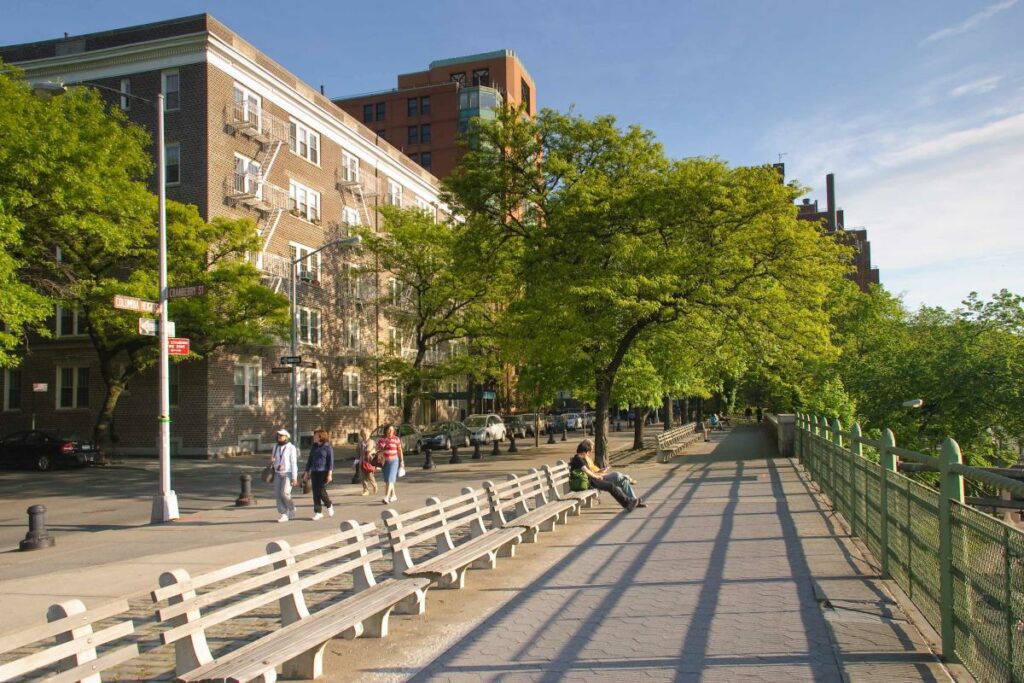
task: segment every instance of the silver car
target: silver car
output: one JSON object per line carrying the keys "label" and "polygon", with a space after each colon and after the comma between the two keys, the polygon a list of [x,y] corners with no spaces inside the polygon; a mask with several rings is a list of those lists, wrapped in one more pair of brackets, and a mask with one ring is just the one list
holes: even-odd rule
{"label": "silver car", "polygon": [[495,440],[504,441],[507,435],[506,426],[499,415],[493,414],[476,414],[468,416],[464,423],[470,433],[470,438],[472,442],[481,444],[491,442]]}

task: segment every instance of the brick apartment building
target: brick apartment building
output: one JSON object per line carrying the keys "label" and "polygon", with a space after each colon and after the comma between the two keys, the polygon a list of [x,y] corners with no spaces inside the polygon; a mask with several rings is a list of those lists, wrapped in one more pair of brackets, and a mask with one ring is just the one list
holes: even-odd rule
{"label": "brick apartment building", "polygon": [[524,105],[527,114],[536,113],[536,89],[533,80],[513,50],[505,50],[433,61],[426,71],[399,75],[396,89],[334,99],[334,103],[438,177],[444,177],[452,171],[462,153],[457,141],[460,133],[465,131],[472,117],[490,118],[505,103]]}
{"label": "brick apartment building", "polygon": [[[867,238],[867,230],[863,228],[846,230],[843,210],[838,208],[836,202],[834,174],[830,173],[826,175],[826,206],[824,211],[819,208],[818,201],[805,198],[797,206],[798,218],[823,224],[829,233],[854,249],[853,263],[854,269],[847,277],[856,282],[860,289],[866,292],[871,284],[879,284],[879,270],[871,265],[871,245]],[[784,183],[785,165],[780,163],[774,165]]]}
{"label": "brick apartment building", "polygon": [[[402,354],[402,332],[390,328],[376,293],[389,291],[388,274],[375,272],[351,249],[329,249],[300,263],[298,274],[290,272],[292,260],[346,234],[355,223],[377,227],[379,203],[413,206],[439,213],[437,179],[377,134],[206,13],[139,26],[0,48],[1,59],[24,70],[26,80],[94,83],[152,100],[162,91],[166,99],[167,197],[197,206],[205,220],[218,216],[256,219],[265,248],[253,260],[263,271],[266,285],[288,294],[291,276],[298,275],[299,353],[317,365],[299,370],[299,441],[308,441],[313,428],[323,425],[337,442],[349,438],[361,425],[371,427],[400,417],[400,388],[374,374],[367,357],[389,342]],[[212,455],[269,449],[274,430],[289,423],[290,375],[270,372],[288,348],[284,339],[279,347],[230,350],[206,359],[171,364],[172,450],[181,455]],[[35,424],[88,438],[105,396],[98,361],[73,312],[59,311],[53,321],[54,339],[33,341],[21,367],[2,372],[1,433]],[[137,453],[156,452],[156,370],[133,380],[115,412],[116,450]],[[155,131],[156,111],[137,101],[110,93],[107,100],[149,131]],[[464,409],[467,402],[449,399],[426,404],[421,421]],[[464,389],[455,381],[442,388],[454,394]],[[46,392],[33,392],[33,385],[47,384]]]}

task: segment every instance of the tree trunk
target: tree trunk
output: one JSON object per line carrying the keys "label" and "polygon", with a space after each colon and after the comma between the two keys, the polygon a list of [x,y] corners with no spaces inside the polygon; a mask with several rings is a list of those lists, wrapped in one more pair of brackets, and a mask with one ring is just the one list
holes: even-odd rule
{"label": "tree trunk", "polygon": [[633,450],[640,450],[644,447],[643,440],[643,432],[645,423],[650,411],[648,407],[636,407],[635,411],[634,428],[634,437]]}
{"label": "tree trunk", "polygon": [[99,453],[100,462],[106,462],[108,453],[113,443],[113,422],[114,414],[117,404],[129,381],[137,372],[130,367],[117,376],[114,371],[113,357],[101,357],[100,362],[101,375],[105,385],[105,395],[102,409],[98,415],[93,432],[93,442]]}
{"label": "tree trunk", "polygon": [[596,408],[594,418],[595,462],[600,467],[610,466],[610,459],[607,452],[607,418],[611,395],[612,379],[599,373],[596,379]]}
{"label": "tree trunk", "polygon": [[666,394],[663,398],[663,410],[665,415],[664,420],[664,424],[663,428],[665,432],[672,428],[672,398]]}

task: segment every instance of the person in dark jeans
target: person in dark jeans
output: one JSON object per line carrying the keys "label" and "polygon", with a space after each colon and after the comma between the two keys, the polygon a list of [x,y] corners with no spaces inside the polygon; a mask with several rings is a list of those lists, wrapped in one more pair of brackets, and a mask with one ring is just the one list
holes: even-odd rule
{"label": "person in dark jeans", "polygon": [[589,487],[610,493],[615,500],[627,511],[631,511],[638,507],[647,507],[641,499],[628,496],[621,488],[605,478],[605,475],[592,463],[593,444],[589,439],[585,439],[578,445],[576,453],[569,463],[570,471],[570,481],[576,478],[571,473],[581,471],[585,473],[589,481]]}
{"label": "person in dark jeans", "polygon": [[323,518],[322,510],[326,506],[327,516],[334,517],[333,505],[325,488],[332,480],[334,461],[333,451],[326,430],[319,428],[314,433],[314,443],[311,449],[305,470],[307,475],[311,478],[314,507],[314,514],[312,518],[315,521]]}

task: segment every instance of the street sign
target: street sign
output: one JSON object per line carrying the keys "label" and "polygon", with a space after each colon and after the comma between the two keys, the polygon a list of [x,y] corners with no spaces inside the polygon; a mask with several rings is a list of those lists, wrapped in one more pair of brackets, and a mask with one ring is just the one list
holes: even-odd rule
{"label": "street sign", "polygon": [[32,387],[32,391],[38,393],[43,393],[48,391],[48,383],[33,383]]}
{"label": "street sign", "polygon": [[316,368],[318,364],[314,361],[302,361],[297,365],[304,368]]}
{"label": "street sign", "polygon": [[155,314],[159,313],[160,308],[158,303],[129,296],[121,295],[114,295],[113,300],[113,306],[118,309]]}
{"label": "street sign", "polygon": [[[159,322],[157,319],[145,318],[138,318],[138,334],[146,336],[157,336],[159,329]],[[174,321],[168,321],[168,336],[171,337],[175,336],[176,330]]]}
{"label": "street sign", "polygon": [[282,367],[272,367],[271,371],[273,375],[274,374],[292,374],[294,369],[292,366],[284,366]]}
{"label": "street sign", "polygon": [[280,361],[281,365],[298,365],[302,363],[302,356],[281,356]]}
{"label": "street sign", "polygon": [[187,338],[179,338],[173,337],[168,339],[168,353],[171,355],[188,355],[190,351],[190,340]]}
{"label": "street sign", "polygon": [[496,392],[492,391],[482,391],[482,399],[487,400],[494,400],[496,397]]}
{"label": "street sign", "polygon": [[177,298],[182,298],[205,295],[205,285],[193,285],[195,286],[172,287],[168,288],[168,298],[172,299]]}

